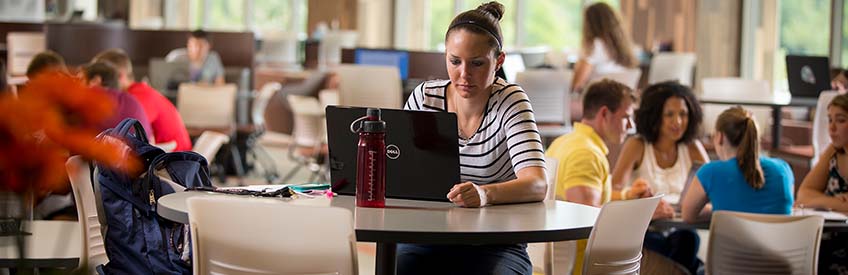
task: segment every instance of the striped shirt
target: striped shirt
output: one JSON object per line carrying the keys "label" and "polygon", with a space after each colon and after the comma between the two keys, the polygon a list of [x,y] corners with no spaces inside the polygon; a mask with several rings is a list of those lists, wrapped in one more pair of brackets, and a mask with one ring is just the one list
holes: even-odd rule
{"label": "striped shirt", "polygon": [[[489,96],[480,127],[469,139],[459,138],[459,150],[462,182],[469,181],[478,184],[496,183],[516,179],[516,172],[526,167],[538,166],[545,168],[543,147],[528,97],[521,87],[498,78],[494,85],[493,93]],[[436,80],[425,82],[416,87],[404,106],[406,110],[447,111],[446,91],[450,80]]]}

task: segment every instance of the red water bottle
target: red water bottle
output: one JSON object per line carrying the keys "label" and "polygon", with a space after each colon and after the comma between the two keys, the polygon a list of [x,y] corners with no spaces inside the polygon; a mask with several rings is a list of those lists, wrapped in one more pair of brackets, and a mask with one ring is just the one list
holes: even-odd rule
{"label": "red water bottle", "polygon": [[385,207],[385,173],[386,157],[385,134],[386,123],[380,119],[380,109],[368,108],[367,115],[362,122],[360,130],[358,132],[359,136],[357,158],[356,205],[362,207],[374,207],[381,208]]}

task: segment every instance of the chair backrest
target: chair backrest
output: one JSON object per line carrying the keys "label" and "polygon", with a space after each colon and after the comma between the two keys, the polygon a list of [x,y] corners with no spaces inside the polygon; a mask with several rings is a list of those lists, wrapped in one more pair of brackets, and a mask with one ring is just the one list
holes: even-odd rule
{"label": "chair backrest", "polygon": [[402,94],[402,85],[398,68],[390,66],[362,65],[341,64],[335,69],[339,77],[339,100],[340,105],[364,107],[392,108],[397,109],[401,108]]}
{"label": "chair backrest", "polygon": [[186,127],[229,127],[233,125],[234,121],[236,92],[237,88],[235,84],[217,85],[196,84],[190,83],[184,83],[179,86],[177,98],[177,108],[181,116]]}
{"label": "chair backrest", "polygon": [[819,247],[824,219],[820,216],[815,215],[807,216],[797,216],[754,214],[726,211],[716,211],[712,215],[706,265],[707,274],[816,274]]}
{"label": "chair backrest", "polygon": [[640,269],[641,253],[645,232],[662,195],[647,198],[610,202],[603,205],[590,235],[584,256],[583,274],[638,274]]}
{"label": "chair backrest", "polygon": [[648,78],[648,83],[652,84],[664,81],[675,80],[686,86],[692,87],[692,83],[696,61],[696,57],[695,53],[659,53],[652,58]]}
{"label": "chair backrest", "polygon": [[[532,263],[534,272],[543,273],[547,275],[553,274],[553,243],[548,242],[546,243],[530,243],[527,250]],[[559,162],[557,158],[545,157],[545,165],[548,187],[545,199],[547,201],[555,200],[555,195],[556,179]]]}
{"label": "chair backrest", "polygon": [[[191,198],[187,201],[193,251],[194,274],[340,274],[345,275],[358,273],[355,238],[352,213],[348,209],[325,206],[300,205],[269,199],[256,199],[213,197]],[[293,217],[292,219],[264,217]]]}
{"label": "chair backrest", "polygon": [[812,144],[814,151],[814,155],[812,161],[813,165],[818,161],[819,156],[831,142],[828,132],[828,125],[827,108],[830,103],[839,93],[835,91],[823,91],[818,98],[816,109],[813,119],[812,136]]}
{"label": "chair backrest", "polygon": [[39,53],[46,50],[46,35],[42,32],[10,32],[6,34],[7,50],[7,74],[12,75],[24,75],[32,58]]}
{"label": "chair backrest", "polygon": [[[756,102],[774,102],[775,97],[768,82],[764,80],[757,80],[729,77],[731,78],[705,78],[701,80],[702,91],[701,98],[707,100],[741,101]],[[760,136],[769,136],[770,131],[771,107],[747,106],[744,108],[752,112],[759,127],[759,132]],[[711,134],[714,132],[715,124],[719,114],[731,106],[729,105],[704,105],[704,119],[702,124],[706,134]]]}
{"label": "chair backrest", "polygon": [[228,143],[230,139],[228,135],[222,133],[211,131],[204,131],[198,138],[195,143],[191,150],[205,157],[208,163],[212,163],[218,151],[222,146],[223,144]]}
{"label": "chair backrest", "polygon": [[262,32],[264,37],[259,56],[263,62],[271,64],[276,67],[294,70],[302,69],[298,61],[297,51],[298,49],[298,34],[294,32],[270,31]]}
{"label": "chair backrest", "polygon": [[606,78],[619,82],[635,90],[638,86],[641,75],[642,74],[641,69],[637,68],[630,69],[625,69],[625,71],[596,75],[590,79],[589,83]]}
{"label": "chair backrest", "polygon": [[69,176],[81,227],[82,251],[79,267],[86,268],[94,275],[96,266],[108,263],[109,260],[106,252],[102,235],[100,220],[98,215],[95,196],[92,184],[91,172],[89,163],[79,156],[72,156],[66,163],[66,168]]}
{"label": "chair backrest", "polygon": [[287,97],[288,102],[292,109],[294,120],[292,135],[294,142],[297,146],[308,147],[314,146],[326,140],[326,126],[324,120],[324,110],[317,98],[309,96],[295,95],[290,94]]}
{"label": "chair backrest", "polygon": [[319,45],[319,53],[318,57],[319,68],[323,69],[327,68],[331,68],[341,63],[341,54],[343,48],[355,48],[358,36],[357,32],[353,31],[344,31],[340,30],[338,31],[330,31],[324,34]]}
{"label": "chair backrest", "polygon": [[251,111],[251,117],[253,124],[257,125],[263,129],[267,128],[264,127],[265,121],[264,117],[268,104],[273,97],[276,92],[282,89],[282,85],[278,82],[267,82],[259,91],[259,93],[255,99],[254,98],[253,105]]}
{"label": "chair backrest", "polygon": [[517,73],[515,82],[521,86],[528,96],[534,109],[534,113],[537,123],[557,123],[565,125],[570,125],[570,84],[572,76],[572,71],[558,70],[534,69]]}

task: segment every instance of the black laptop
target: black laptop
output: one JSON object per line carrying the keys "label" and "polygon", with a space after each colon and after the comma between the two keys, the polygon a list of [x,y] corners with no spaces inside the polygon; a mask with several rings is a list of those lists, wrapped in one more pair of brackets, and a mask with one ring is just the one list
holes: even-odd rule
{"label": "black laptop", "polygon": [[[448,201],[446,195],[454,185],[460,182],[457,121],[455,113],[398,110],[394,109],[381,109],[382,120],[386,121],[386,143],[387,147],[386,170],[386,198],[394,198],[439,201]],[[366,108],[357,107],[327,106],[326,112],[331,184],[333,191],[344,195],[354,195],[356,182],[356,161],[358,134],[351,132],[351,123],[366,114]]]}
{"label": "black laptop", "polygon": [[823,91],[831,89],[830,83],[829,62],[828,57],[820,56],[812,56],[786,55],[786,61],[787,75],[790,92],[793,100],[800,99],[817,99],[820,93]]}

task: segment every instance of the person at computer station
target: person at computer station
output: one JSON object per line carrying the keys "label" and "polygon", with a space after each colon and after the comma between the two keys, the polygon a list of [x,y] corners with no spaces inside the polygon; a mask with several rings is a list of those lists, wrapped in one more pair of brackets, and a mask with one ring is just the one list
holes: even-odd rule
{"label": "person at computer station", "polygon": [[[458,121],[461,182],[445,192],[449,200],[461,207],[481,207],[494,204],[543,201],[547,189],[543,148],[528,97],[520,87],[495,76],[496,70],[503,65],[502,38],[499,21],[504,13],[504,6],[496,2],[481,4],[477,9],[462,12],[453,19],[446,33],[446,64],[450,80],[427,81],[416,87],[404,106],[408,110],[419,110],[449,112],[456,113]],[[400,274],[436,274],[443,273],[432,268],[451,268],[451,273],[468,274],[506,274],[501,272],[520,274],[530,274],[532,270],[525,244],[478,246],[445,246],[398,244],[397,265]]]}
{"label": "person at computer station", "polygon": [[[793,203],[794,176],[788,164],[780,159],[760,156],[758,127],[752,114],[741,107],[732,107],[721,113],[716,122],[713,143],[719,159],[706,164],[699,169],[681,201],[681,214],[684,221],[691,223],[708,220],[712,211],[723,210],[752,213],[769,214],[790,214]],[[711,203],[711,210],[707,203]]]}
{"label": "person at computer station", "polygon": [[205,31],[201,30],[192,31],[188,39],[186,48],[176,49],[170,52],[165,59],[169,62],[187,62],[189,65],[189,73],[191,82],[214,84],[224,84],[225,81],[224,77],[225,71],[220,57],[217,52],[211,50],[211,44]]}
{"label": "person at computer station", "polygon": [[[848,214],[848,183],[843,175],[848,175],[848,155],[845,148],[848,144],[848,95],[842,94],[834,98],[827,107],[828,130],[831,140],[831,144],[823,153],[811,171],[805,177],[798,191],[796,206],[803,208],[817,208],[823,210],[830,210]],[[825,232],[822,236],[819,258],[819,273],[824,273],[842,271],[848,271],[848,254],[845,253],[845,249],[848,245],[848,232]]]}
{"label": "person at computer station", "polygon": [[[612,192],[614,199],[634,199],[629,194],[629,186],[636,182],[646,182],[650,190],[642,194],[665,194],[654,214],[653,219],[669,219],[674,217],[675,211],[671,204],[678,204],[694,164],[708,162],[709,158],[701,142],[696,139],[702,119],[702,110],[695,96],[689,88],[676,82],[669,81],[655,84],[646,88],[642,94],[639,107],[635,113],[636,135],[627,139],[622,148],[612,173]],[[700,265],[697,256],[699,237],[693,230],[676,228],[667,232],[648,230],[644,246],[674,260],[686,267],[694,274]]]}
{"label": "person at computer station", "polygon": [[583,19],[580,58],[575,65],[571,85],[571,91],[580,92],[590,79],[600,75],[622,72],[629,68],[637,67],[637,60],[633,52],[631,43],[622,25],[622,21],[613,9],[606,3],[600,2],[591,5],[585,9]]}

